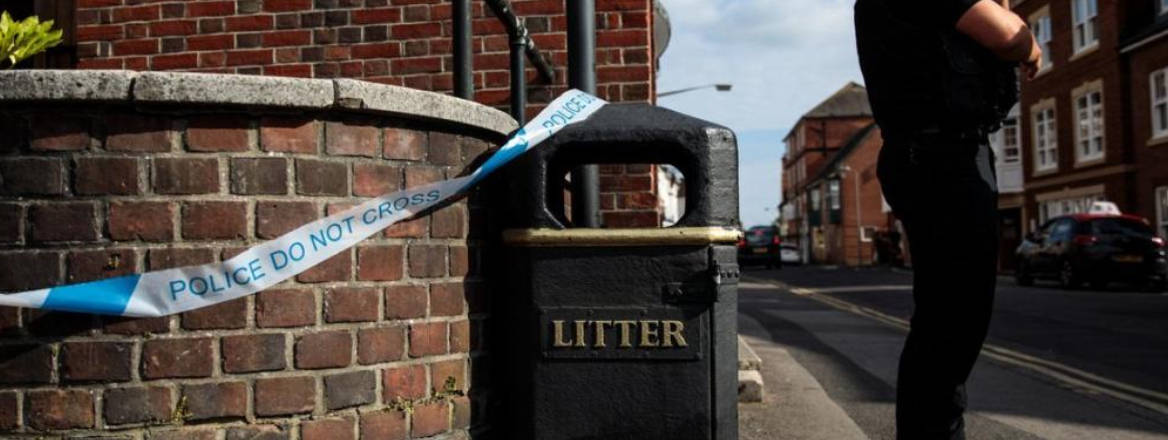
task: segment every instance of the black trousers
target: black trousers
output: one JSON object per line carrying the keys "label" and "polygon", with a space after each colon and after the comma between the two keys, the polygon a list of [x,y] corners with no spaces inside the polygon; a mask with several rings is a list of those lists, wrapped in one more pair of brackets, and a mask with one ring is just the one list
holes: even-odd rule
{"label": "black trousers", "polygon": [[906,229],[914,275],[913,284],[914,311],[911,320],[911,328],[901,355],[898,373],[896,418],[898,439],[964,439],[963,413],[966,407],[965,383],[977,358],[985,338],[991,314],[995,287],[998,246],[997,192],[993,153],[985,140],[946,140],[940,136],[900,138],[886,135],[879,159],[877,173],[886,199]]}

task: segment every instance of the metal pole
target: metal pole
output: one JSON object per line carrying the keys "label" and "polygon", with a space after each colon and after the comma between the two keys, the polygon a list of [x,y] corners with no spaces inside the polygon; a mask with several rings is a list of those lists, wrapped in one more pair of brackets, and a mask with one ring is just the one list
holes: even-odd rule
{"label": "metal pole", "polygon": [[[592,94],[596,94],[595,57],[595,0],[567,0],[568,48],[569,86]],[[579,227],[595,228],[600,226],[599,175],[597,165],[585,165],[574,168],[571,174],[573,188],[572,195],[572,213],[573,223]]]}
{"label": "metal pole", "polygon": [[455,96],[465,99],[472,100],[474,96],[473,73],[473,61],[471,47],[471,36],[472,32],[470,0],[452,0],[453,42],[454,90]]}
{"label": "metal pole", "polygon": [[511,35],[510,54],[510,114],[520,125],[526,123],[525,112],[527,104],[525,51],[528,38],[526,34],[526,29],[521,27],[521,35]]}

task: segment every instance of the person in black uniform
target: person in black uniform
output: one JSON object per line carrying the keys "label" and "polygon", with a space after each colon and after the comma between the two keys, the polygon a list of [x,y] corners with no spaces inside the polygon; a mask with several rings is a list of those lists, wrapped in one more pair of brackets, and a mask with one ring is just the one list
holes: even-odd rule
{"label": "person in black uniform", "polygon": [[897,387],[896,427],[898,439],[964,439],[965,384],[985,338],[992,309],[997,267],[997,194],[993,155],[986,136],[996,130],[1017,99],[1017,68],[1030,78],[1040,68],[1041,50],[1023,21],[1001,0],[857,0],[855,7],[856,36],[860,61],[874,115],[884,139],[876,171],[886,199],[903,223],[910,247],[914,272],[913,295],[915,305],[910,330],[900,360]]}

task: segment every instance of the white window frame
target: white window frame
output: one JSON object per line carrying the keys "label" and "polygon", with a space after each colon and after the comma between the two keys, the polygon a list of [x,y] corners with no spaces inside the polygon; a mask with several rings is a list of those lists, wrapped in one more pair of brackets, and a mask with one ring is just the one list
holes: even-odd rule
{"label": "white window frame", "polygon": [[1042,49],[1042,67],[1039,72],[1044,72],[1053,67],[1053,61],[1051,47],[1051,41],[1053,41],[1051,19],[1048,6],[1044,8],[1030,17],[1030,25],[1036,41]]}
{"label": "white window frame", "polygon": [[1018,105],[1015,105],[1008,114],[1006,119],[1003,120],[1001,128],[990,136],[990,140],[991,146],[994,150],[997,163],[1002,164],[1009,164],[1021,162],[1021,130]]}
{"label": "white window frame", "polygon": [[1076,164],[1100,161],[1104,159],[1106,150],[1104,104],[1103,98],[1102,81],[1095,81],[1076,89],[1072,94],[1072,101],[1074,109],[1074,145]]}
{"label": "white window frame", "polygon": [[1077,54],[1093,48],[1097,46],[1099,42],[1098,27],[1098,0],[1071,0],[1072,18],[1072,36],[1074,53]]}
{"label": "white window frame", "polygon": [[1032,135],[1034,159],[1033,168],[1035,174],[1057,171],[1059,167],[1058,157],[1057,120],[1056,106],[1053,100],[1047,100],[1034,106],[1031,113]]}
{"label": "white window frame", "polygon": [[[1152,138],[1156,139],[1168,137],[1168,66],[1152,72],[1149,76],[1149,87],[1151,128]],[[1163,92],[1163,96],[1157,96],[1157,86],[1160,85]]]}
{"label": "white window frame", "polygon": [[1161,237],[1168,237],[1168,186],[1162,186],[1155,189],[1156,204],[1155,202],[1157,217],[1157,234]]}
{"label": "white window frame", "polygon": [[810,211],[821,212],[822,210],[822,196],[820,187],[817,185],[811,189],[810,200]]}
{"label": "white window frame", "polygon": [[833,211],[840,211],[842,206],[840,189],[841,187],[839,179],[831,179],[828,184],[828,191],[829,209]]}

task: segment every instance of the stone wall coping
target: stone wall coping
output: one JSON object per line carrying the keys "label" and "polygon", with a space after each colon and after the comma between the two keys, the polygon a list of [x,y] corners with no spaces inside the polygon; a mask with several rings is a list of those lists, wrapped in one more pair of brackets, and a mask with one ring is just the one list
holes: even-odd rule
{"label": "stone wall coping", "polygon": [[123,70],[18,70],[0,72],[0,101],[70,101],[129,102],[147,104],[185,104],[322,110],[337,109],[347,112],[385,114],[465,125],[506,135],[518,128],[517,122],[506,113],[475,102],[433,92],[350,79],[314,79],[245,75],[168,72],[139,72]]}

